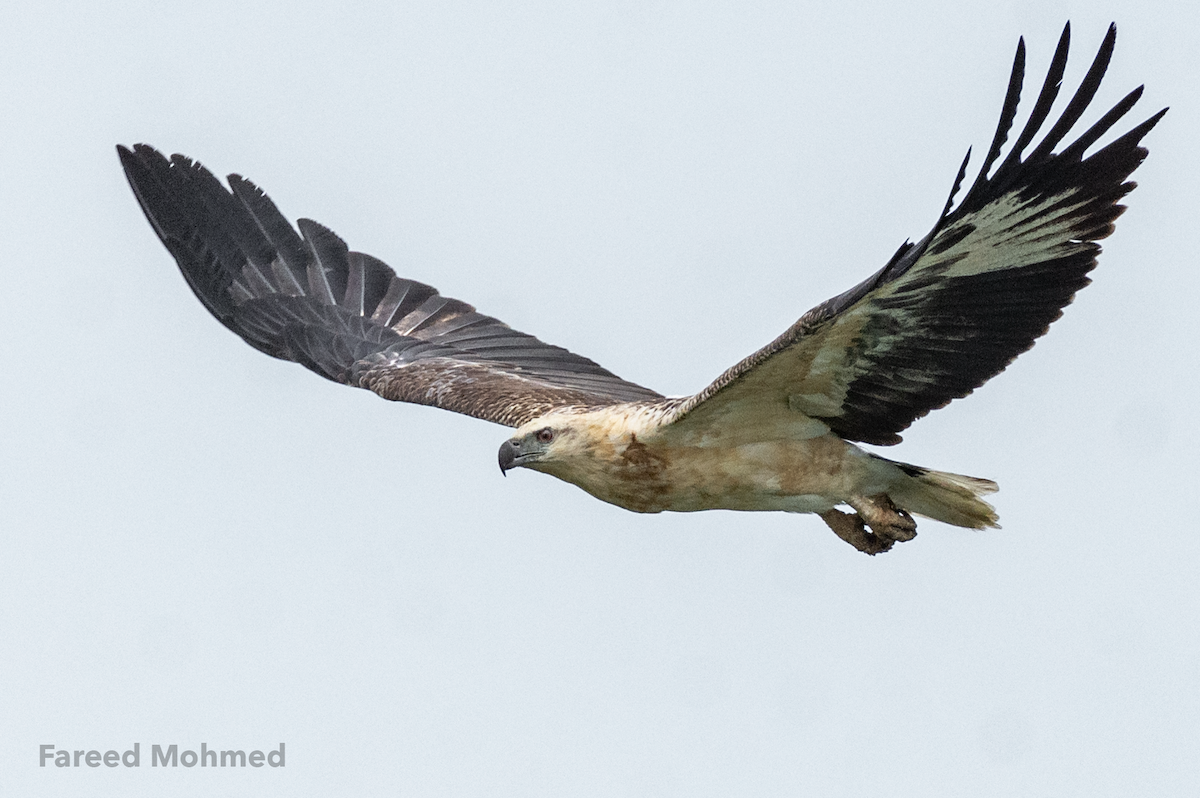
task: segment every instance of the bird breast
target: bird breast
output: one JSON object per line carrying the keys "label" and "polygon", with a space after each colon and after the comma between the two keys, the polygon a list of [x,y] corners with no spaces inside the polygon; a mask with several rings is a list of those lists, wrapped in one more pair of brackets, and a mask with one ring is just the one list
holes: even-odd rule
{"label": "bird breast", "polygon": [[600,499],[636,512],[691,511],[714,509],[813,512],[827,510],[852,495],[871,494],[884,490],[867,454],[832,434],[809,439],[746,443],[738,445],[708,447],[675,445],[652,438],[642,440],[633,432],[626,438],[589,447],[587,455],[559,463],[544,470],[578,486]]}

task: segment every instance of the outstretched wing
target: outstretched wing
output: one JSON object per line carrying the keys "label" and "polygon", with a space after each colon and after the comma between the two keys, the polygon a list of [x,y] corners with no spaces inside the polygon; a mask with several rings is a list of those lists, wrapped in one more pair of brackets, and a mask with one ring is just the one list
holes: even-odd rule
{"label": "outstretched wing", "polygon": [[1019,43],[999,125],[980,172],[956,209],[950,211],[966,170],[965,159],[943,213],[932,231],[917,244],[906,243],[881,270],[859,285],[809,311],[778,339],[730,369],[702,392],[682,402],[667,420],[676,434],[710,436],[740,424],[754,428],[749,434],[775,433],[816,419],[843,438],[883,445],[899,443],[901,431],[923,415],[969,393],[999,372],[1034,343],[1087,283],[1101,246],[1094,242],[1108,236],[1124,207],[1117,202],[1136,185],[1125,180],[1148,154],[1138,143],[1165,113],[1165,109],[1087,157],[1083,154],[1135,104],[1143,89],[1135,89],[1064,150],[1053,152],[1089,105],[1107,68],[1116,38],[1111,26],[1090,70],[1057,121],[1028,156],[1022,157],[1046,120],[1061,84],[1069,45],[1068,24],[1029,119],[1008,154],[992,174],[1015,115],[1024,74],[1025,44]]}
{"label": "outstretched wing", "polygon": [[237,175],[228,176],[232,194],[205,168],[180,155],[167,159],[147,144],[117,149],[128,179],[147,217],[199,299],[217,319],[252,346],[274,357],[294,361],[329,379],[373,391],[388,399],[435,406],[515,427],[558,406],[594,406],[662,398],[658,393],[621,379],[590,360],[520,332],[458,300],[444,297],[428,285],[397,277],[389,266],[368,255],[350,251],[338,236],[310,219],[299,220],[299,234],[258,187]]}

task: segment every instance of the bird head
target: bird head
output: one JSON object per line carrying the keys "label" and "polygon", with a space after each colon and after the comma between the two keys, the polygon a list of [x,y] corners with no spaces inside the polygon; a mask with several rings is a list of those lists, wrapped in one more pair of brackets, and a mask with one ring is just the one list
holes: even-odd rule
{"label": "bird head", "polygon": [[562,455],[567,448],[569,439],[574,437],[572,428],[561,420],[541,418],[527,424],[520,428],[513,437],[503,443],[499,449],[498,460],[502,473],[517,467],[528,467],[537,470],[543,470]]}
{"label": "bird head", "polygon": [[593,454],[597,430],[589,422],[591,414],[558,410],[531,421],[518,429],[499,449],[498,460],[501,471],[506,472],[517,467],[523,467],[560,476],[559,471],[572,468],[572,464]]}

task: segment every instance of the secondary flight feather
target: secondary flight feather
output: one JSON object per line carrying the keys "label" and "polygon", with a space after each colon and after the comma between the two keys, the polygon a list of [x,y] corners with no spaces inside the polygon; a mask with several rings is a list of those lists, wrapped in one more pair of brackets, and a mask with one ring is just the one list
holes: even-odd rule
{"label": "secondary flight feather", "polygon": [[1001,161],[1018,107],[1024,76],[1025,42],[1019,42],[997,129],[977,176],[955,206],[971,155],[965,158],[934,229],[916,243],[907,242],[869,279],[812,309],[772,343],[739,362],[694,396],[669,398],[619,377],[589,359],[541,341],[424,284],[397,276],[384,262],[350,249],[336,234],[309,219],[292,226],[262,190],[237,174],[228,176],[228,190],[203,166],[180,155],[165,157],[149,146],[117,147],[127,178],[145,214],[198,298],[215,317],[252,346],[274,357],[294,361],[329,379],[373,391],[386,399],[432,405],[518,429],[499,449],[501,470],[524,467],[558,476],[604,500],[634,511],[765,510],[818,513],[841,539],[872,555],[915,536],[914,514],[973,529],[998,525],[994,509],[979,497],[997,489],[994,482],[891,461],[855,447],[853,441],[891,446],[914,420],[978,388],[1034,343],[1087,283],[1101,246],[1124,207],[1118,203],[1135,186],[1128,178],[1148,153],[1139,143],[1166,109],[1089,152],[1133,108],[1143,89],[1136,88],[1064,148],[1058,149],[1092,102],[1112,56],[1116,28],[1111,26],[1084,80],[1046,133],[1042,133],[1061,86],[1069,47],[1068,24],[1026,123]]}

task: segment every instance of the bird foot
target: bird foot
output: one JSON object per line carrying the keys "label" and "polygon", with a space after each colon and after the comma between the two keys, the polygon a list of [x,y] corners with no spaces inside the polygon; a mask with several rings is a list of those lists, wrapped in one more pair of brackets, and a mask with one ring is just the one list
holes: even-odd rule
{"label": "bird foot", "polygon": [[886,494],[881,493],[870,497],[854,497],[847,502],[863,519],[875,535],[899,542],[911,541],[916,535],[916,523],[908,512],[897,507]]}
{"label": "bird foot", "polygon": [[879,536],[868,531],[862,517],[857,513],[846,513],[832,509],[819,515],[838,537],[851,545],[858,550],[872,556],[890,550],[896,540]]}
{"label": "bird foot", "polygon": [[872,555],[887,551],[897,542],[911,541],[916,535],[916,523],[908,512],[897,507],[885,493],[867,497],[854,497],[846,502],[857,512],[847,513],[832,509],[819,515],[837,536],[860,551]]}

